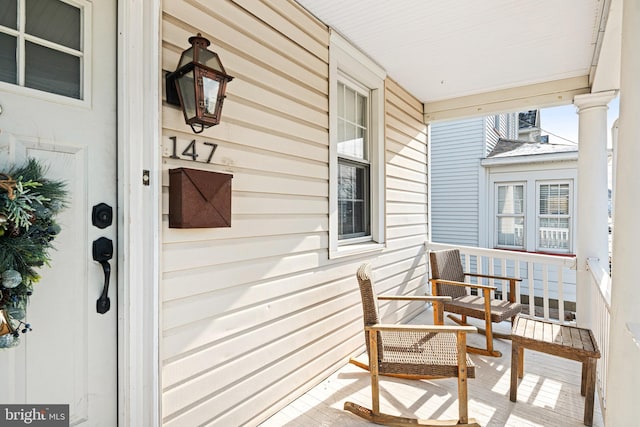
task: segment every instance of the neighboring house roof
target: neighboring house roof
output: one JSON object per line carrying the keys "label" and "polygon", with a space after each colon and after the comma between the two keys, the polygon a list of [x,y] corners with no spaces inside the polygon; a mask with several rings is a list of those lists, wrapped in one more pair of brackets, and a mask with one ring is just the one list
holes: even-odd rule
{"label": "neighboring house roof", "polygon": [[481,161],[481,165],[491,165],[504,164],[541,162],[567,160],[576,160],[578,153],[578,145],[566,145],[505,139],[501,138],[493,149],[486,158]]}

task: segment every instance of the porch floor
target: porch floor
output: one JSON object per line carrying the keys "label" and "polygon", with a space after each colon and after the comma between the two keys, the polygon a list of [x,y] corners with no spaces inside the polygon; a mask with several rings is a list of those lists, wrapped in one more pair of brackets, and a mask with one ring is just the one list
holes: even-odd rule
{"label": "porch floor", "polygon": [[[581,365],[577,362],[525,349],[524,378],[520,380],[518,391],[518,402],[509,401],[511,343],[507,340],[495,339],[495,348],[503,353],[501,358],[471,355],[476,367],[476,378],[469,380],[469,416],[476,419],[482,426],[525,426],[529,427],[548,426],[583,426],[584,399],[580,393]],[[260,427],[359,426],[372,426],[377,424],[369,423],[343,410],[344,401],[351,401],[371,408],[371,398],[368,372],[347,364],[315,387],[264,422]],[[457,379],[445,379],[430,381],[413,381],[380,377],[381,411],[390,414],[421,418],[457,419]],[[604,427],[598,397],[596,393],[593,426]],[[432,323],[431,310],[426,310],[410,323]],[[471,345],[483,346],[484,336],[477,334],[470,334],[467,341]],[[506,323],[496,329],[502,332],[508,331],[510,325]],[[362,361],[368,360],[365,353],[357,358]]]}

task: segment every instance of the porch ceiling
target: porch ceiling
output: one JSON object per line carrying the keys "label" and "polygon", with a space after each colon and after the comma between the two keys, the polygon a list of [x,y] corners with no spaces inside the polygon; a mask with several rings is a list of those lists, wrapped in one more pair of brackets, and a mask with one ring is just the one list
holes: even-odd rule
{"label": "porch ceiling", "polygon": [[[574,94],[589,92],[595,79],[602,75],[604,89],[617,89],[617,63],[619,59],[619,38],[604,33],[612,3],[618,6],[619,0],[523,0],[519,1],[505,0],[476,1],[472,0],[404,0],[396,2],[385,0],[297,0],[302,6],[349,40],[387,70],[389,75],[423,102],[427,112],[466,108],[471,113],[474,106],[495,103],[483,112],[522,108],[526,102],[540,106],[571,102]],[[607,50],[606,73],[597,69],[599,56]],[[608,26],[619,33],[619,25],[615,22]],[[537,100],[541,94],[552,95]],[[617,13],[612,13],[615,19],[620,19]]]}

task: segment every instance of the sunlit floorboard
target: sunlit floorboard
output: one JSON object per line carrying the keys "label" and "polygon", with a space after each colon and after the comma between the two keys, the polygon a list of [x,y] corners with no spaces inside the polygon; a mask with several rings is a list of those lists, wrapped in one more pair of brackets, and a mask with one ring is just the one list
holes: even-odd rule
{"label": "sunlit floorboard", "polygon": [[[476,368],[476,378],[469,381],[469,415],[479,421],[482,426],[540,427],[545,426],[583,426],[584,399],[580,394],[581,365],[577,362],[536,352],[525,350],[525,374],[519,385],[517,402],[509,402],[511,341],[495,339],[496,348],[504,355],[500,358],[472,355]],[[360,426],[374,426],[343,409],[344,401],[351,401],[370,408],[371,400],[368,373],[350,364],[346,365],[263,423],[261,427]],[[381,379],[381,410],[389,414],[420,418],[457,419],[457,379],[446,379],[430,381],[414,381],[386,378]],[[596,395],[594,419],[594,426],[603,427],[602,415]],[[468,338],[469,344],[483,346],[484,336],[472,333]],[[431,313],[426,311],[411,323],[432,323]],[[508,330],[507,324],[498,326],[504,331]],[[359,359],[366,362],[366,355],[362,354]]]}

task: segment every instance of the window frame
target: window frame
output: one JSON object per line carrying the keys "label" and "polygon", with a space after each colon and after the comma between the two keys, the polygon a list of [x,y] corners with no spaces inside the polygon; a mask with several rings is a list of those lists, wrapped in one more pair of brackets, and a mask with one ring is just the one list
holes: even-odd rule
{"label": "window frame", "polygon": [[[574,195],[573,190],[573,181],[568,179],[556,179],[554,180],[536,180],[536,199],[535,216],[536,236],[535,243],[536,251],[546,253],[569,254],[573,254],[573,235],[574,231],[573,226],[574,214],[573,199]],[[540,242],[540,221],[542,217],[557,218],[557,215],[540,215],[541,200],[540,198],[541,194],[540,189],[542,185],[564,185],[568,185],[569,194],[568,195],[568,214],[561,216],[567,218],[567,224],[569,232],[567,249],[555,248],[542,248]]]}
{"label": "window frame", "polygon": [[[384,82],[386,78],[386,72],[336,32],[331,29],[330,38],[329,75],[329,258],[331,259],[373,251],[378,251],[384,248],[385,236],[385,222],[384,135]],[[342,82],[352,89],[359,88],[368,92],[369,106],[368,146],[369,178],[369,235],[341,240],[338,235],[339,226],[338,209],[338,173],[339,157],[337,148],[338,138],[338,105],[337,100],[338,82]],[[347,160],[353,160],[346,156],[342,156]]]}
{"label": "window frame", "polygon": [[[514,250],[526,250],[527,246],[527,233],[528,229],[527,224],[527,181],[496,181],[494,185],[494,247],[496,248]],[[521,214],[499,214],[499,187],[510,186],[519,186],[520,184],[523,188],[523,206]],[[522,246],[499,244],[499,218],[522,218],[523,230]]]}
{"label": "window frame", "polygon": [[[13,29],[8,27],[0,26],[0,32],[16,38],[16,62],[18,75],[16,84],[0,81],[0,88],[4,91],[47,101],[68,105],[90,108],[91,104],[92,58],[92,3],[86,0],[56,0],[80,9],[81,19],[80,27],[81,47],[79,51],[26,33],[26,0],[18,0],[18,29]],[[80,58],[80,98],[75,98],[24,86],[25,80],[25,54],[27,41],[43,47],[50,48],[60,52],[67,53]]]}
{"label": "window frame", "polygon": [[[363,145],[363,158],[341,153],[337,150],[338,164],[338,170],[341,165],[345,165],[363,168],[365,170],[364,195],[364,223],[365,232],[355,233],[347,237],[341,237],[339,230],[338,233],[338,245],[342,245],[370,241],[371,239],[371,162],[370,159],[371,154],[371,145],[370,128],[372,121],[370,103],[370,91],[366,88],[339,72],[339,77],[336,84],[341,84],[346,88],[353,90],[357,94],[366,98],[366,134],[365,141]],[[338,190],[338,215],[340,212],[339,208],[340,202]],[[337,222],[340,223],[340,217]],[[340,183],[338,179],[338,187]]]}

